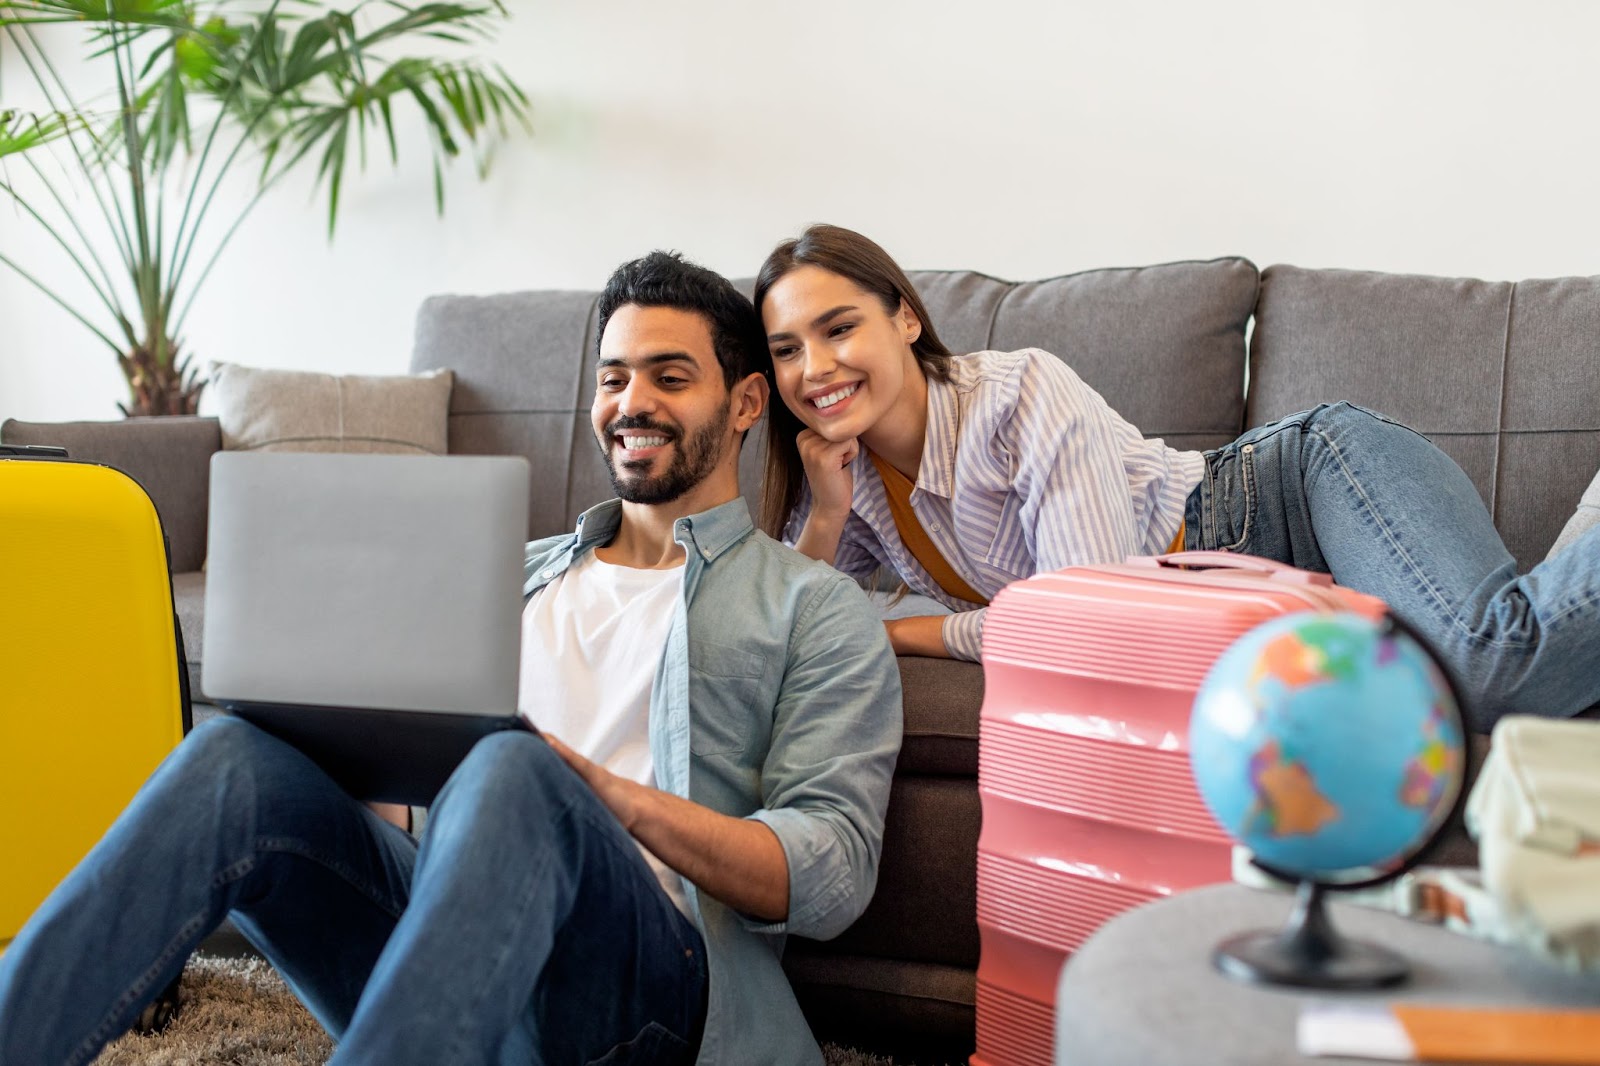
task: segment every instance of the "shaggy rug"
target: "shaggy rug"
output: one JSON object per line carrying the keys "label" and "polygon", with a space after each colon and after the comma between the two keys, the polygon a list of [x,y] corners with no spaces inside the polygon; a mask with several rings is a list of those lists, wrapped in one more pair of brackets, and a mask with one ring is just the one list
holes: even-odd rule
{"label": "shaggy rug", "polygon": [[[176,1018],[162,1033],[146,1036],[130,1034],[111,1044],[95,1062],[95,1066],[307,1066],[322,1066],[332,1052],[332,1042],[268,964],[258,958],[228,959],[196,955],[185,969],[180,992],[181,1008]],[[895,1066],[893,1060],[830,1045],[824,1047],[826,1066]]]}

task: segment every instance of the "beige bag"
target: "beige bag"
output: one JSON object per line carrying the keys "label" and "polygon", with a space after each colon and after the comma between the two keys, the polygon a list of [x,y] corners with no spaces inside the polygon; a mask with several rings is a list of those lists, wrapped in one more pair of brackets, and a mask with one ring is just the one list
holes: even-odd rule
{"label": "beige bag", "polygon": [[1502,719],[1493,732],[1491,752],[1468,800],[1465,823],[1479,845],[1482,887],[1495,911],[1474,922],[1474,930],[1494,940],[1522,945],[1575,969],[1600,968],[1600,722],[1515,716]]}

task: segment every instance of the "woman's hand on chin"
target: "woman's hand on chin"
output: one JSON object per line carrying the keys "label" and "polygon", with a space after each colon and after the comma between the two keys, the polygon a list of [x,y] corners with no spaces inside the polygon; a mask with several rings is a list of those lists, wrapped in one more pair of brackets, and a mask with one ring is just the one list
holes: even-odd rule
{"label": "woman's hand on chin", "polygon": [[812,497],[812,513],[831,519],[841,519],[850,512],[853,495],[853,478],[849,465],[859,453],[860,446],[856,438],[833,443],[808,427],[797,436],[797,444]]}
{"label": "woman's hand on chin", "polygon": [[892,648],[897,655],[910,655],[939,658],[952,658],[941,633],[945,616],[918,616],[885,621]]}

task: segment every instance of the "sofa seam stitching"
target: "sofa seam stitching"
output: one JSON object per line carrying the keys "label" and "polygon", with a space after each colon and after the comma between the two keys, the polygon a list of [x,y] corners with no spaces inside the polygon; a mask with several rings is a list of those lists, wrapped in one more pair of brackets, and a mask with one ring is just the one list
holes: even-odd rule
{"label": "sofa seam stitching", "polygon": [[1498,528],[1499,522],[1500,487],[1503,465],[1503,452],[1506,433],[1506,395],[1509,372],[1509,348],[1515,300],[1519,283],[1511,282],[1507,296],[1502,344],[1502,358],[1499,390],[1497,397],[1497,408],[1495,442],[1490,487],[1489,509],[1492,521]]}
{"label": "sofa seam stitching", "polygon": [[992,309],[984,340],[983,350],[993,350],[995,328],[997,323],[999,314],[1005,302],[1020,286],[1021,282],[1009,282]]}

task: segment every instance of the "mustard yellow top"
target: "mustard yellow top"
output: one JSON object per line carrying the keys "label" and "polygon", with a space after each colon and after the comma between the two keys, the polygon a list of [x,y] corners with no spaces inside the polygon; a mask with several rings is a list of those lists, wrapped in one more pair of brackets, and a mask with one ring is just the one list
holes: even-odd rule
{"label": "mustard yellow top", "polygon": [[910,498],[915,484],[896,468],[869,449],[867,453],[883,482],[894,524],[903,544],[942,589],[950,596],[973,603],[987,605],[989,600],[974,590],[952,567],[923,528],[911,505]]}

